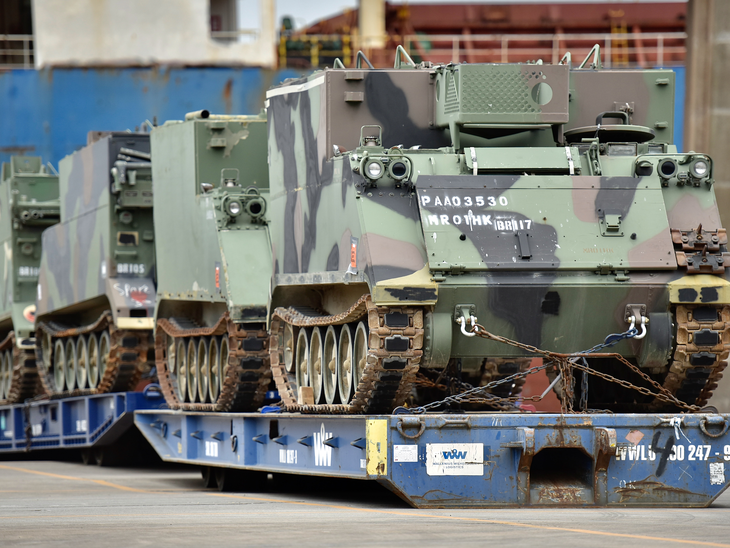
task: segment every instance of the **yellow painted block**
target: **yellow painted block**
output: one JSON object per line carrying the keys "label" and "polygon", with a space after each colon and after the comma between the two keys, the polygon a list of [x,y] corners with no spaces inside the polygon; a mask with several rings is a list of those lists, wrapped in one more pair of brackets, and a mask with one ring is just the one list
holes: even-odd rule
{"label": "yellow painted block", "polygon": [[411,304],[434,304],[438,298],[438,284],[432,280],[432,274],[427,263],[422,269],[409,275],[378,282],[371,292],[373,301],[379,305],[394,305],[406,303]]}
{"label": "yellow painted block", "polygon": [[154,329],[154,318],[148,317],[143,318],[131,317],[122,317],[117,319],[117,327],[120,329],[147,329],[151,330]]}
{"label": "yellow painted block", "polygon": [[685,276],[668,284],[670,293],[670,302],[680,304],[686,303],[690,304],[694,303],[711,304],[730,304],[730,282],[718,276],[703,274]]}
{"label": "yellow painted block", "polygon": [[387,455],[388,433],[388,421],[383,419],[367,420],[366,427],[366,454],[367,462],[366,471],[369,476],[383,476],[387,475]]}

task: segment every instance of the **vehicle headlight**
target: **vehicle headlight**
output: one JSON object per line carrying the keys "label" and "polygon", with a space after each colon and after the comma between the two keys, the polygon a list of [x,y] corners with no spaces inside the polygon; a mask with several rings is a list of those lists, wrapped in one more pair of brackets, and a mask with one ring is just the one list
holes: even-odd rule
{"label": "vehicle headlight", "polygon": [[226,210],[229,215],[233,217],[238,216],[242,211],[242,205],[240,201],[236,200],[229,200],[226,204]]}
{"label": "vehicle headlight", "polygon": [[690,171],[693,176],[698,179],[706,177],[709,173],[709,165],[707,161],[703,159],[696,159],[690,166]]}
{"label": "vehicle headlight", "polygon": [[365,175],[371,179],[378,179],[383,175],[384,169],[383,165],[380,161],[372,160],[366,164],[365,169]]}

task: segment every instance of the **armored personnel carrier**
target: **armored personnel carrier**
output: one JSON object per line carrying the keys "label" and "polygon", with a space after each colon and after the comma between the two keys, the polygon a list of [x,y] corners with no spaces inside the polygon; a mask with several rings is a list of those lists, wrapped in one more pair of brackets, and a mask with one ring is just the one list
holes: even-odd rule
{"label": "armored personnel carrier", "polygon": [[[360,54],[357,68],[334,67],[268,91],[270,199],[267,212],[274,262],[270,309],[271,367],[278,391],[288,409],[315,412],[387,412],[409,400],[417,386],[437,381],[452,370],[478,384],[524,371],[535,349],[567,355],[591,349],[616,332],[613,349],[571,363],[584,367],[562,396],[585,408],[632,411],[705,405],[726,364],[730,342],[730,302],[725,231],[721,226],[713,188],[713,163],[705,153],[677,153],[673,140],[674,74],[668,70],[601,70],[598,52],[573,70],[568,59],[557,65],[534,64],[417,66],[400,50],[393,69],[374,70]],[[501,387],[501,395],[516,395],[520,382]],[[478,331],[499,335],[502,339],[473,337]]]}
{"label": "armored personnel carrier", "polygon": [[34,328],[36,287],[41,256],[41,238],[43,230],[59,221],[58,177],[48,172],[39,157],[13,156],[8,163],[3,163],[0,191],[0,235],[4,248],[2,255],[3,284],[0,288],[0,404],[17,403],[36,395],[40,387],[35,361],[35,333]]}
{"label": "armored personnel carrier", "polygon": [[265,116],[214,116],[205,110],[188,114],[185,121],[172,121],[153,129],[151,136],[155,190],[154,220],[157,245],[157,268],[158,296],[156,311],[155,355],[159,381],[168,405],[175,409],[226,411],[254,410],[262,404],[270,381],[268,354],[267,309],[272,266],[270,236],[265,218],[269,191]]}
{"label": "armored personnel carrier", "polygon": [[87,146],[60,161],[60,223],[43,232],[43,248],[37,287],[36,334],[36,354],[40,376],[46,393],[53,396],[72,394],[91,394],[134,389],[144,371],[149,367],[148,358],[154,321],[155,287],[155,246],[152,213],[153,198],[149,134],[90,132]]}

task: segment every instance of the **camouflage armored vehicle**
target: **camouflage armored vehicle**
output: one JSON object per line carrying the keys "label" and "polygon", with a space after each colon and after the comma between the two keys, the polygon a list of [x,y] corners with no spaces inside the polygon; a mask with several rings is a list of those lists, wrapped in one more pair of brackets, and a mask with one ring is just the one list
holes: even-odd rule
{"label": "camouflage armored vehicle", "polygon": [[266,130],[266,119],[262,116],[231,116],[213,115],[204,110],[188,114],[185,121],[172,121],[153,129],[151,136],[155,190],[154,218],[157,247],[157,293],[155,350],[158,378],[168,405],[174,409],[223,410],[250,410],[262,405],[269,383],[267,312],[272,265],[270,237],[264,218],[269,197]]}
{"label": "camouflage armored vehicle", "polygon": [[2,259],[3,284],[0,288],[0,404],[20,402],[35,395],[40,389],[35,360],[35,333],[34,328],[36,287],[41,256],[41,238],[43,230],[59,221],[58,177],[46,171],[39,157],[27,157],[13,156],[8,163],[3,163],[0,191],[0,235],[4,248]]}
{"label": "camouflage armored vehicle", "polygon": [[151,168],[149,134],[90,132],[87,146],[60,161],[60,223],[43,232],[43,249],[37,287],[36,333],[36,356],[42,383],[49,395],[101,393],[134,389],[149,363],[155,299],[155,266]]}
{"label": "camouflage armored vehicle", "polygon": [[[270,307],[271,367],[282,400],[290,410],[338,412],[389,412],[426,386],[455,373],[475,384],[503,378],[528,367],[531,347],[567,354],[590,349],[613,333],[626,333],[611,350],[620,356],[587,358],[585,365],[602,376],[578,374],[573,399],[588,408],[630,411],[705,404],[726,364],[730,342],[730,302],[725,231],[721,226],[713,188],[713,163],[705,153],[677,153],[673,140],[674,74],[668,70],[601,70],[599,56],[573,70],[569,65],[513,64],[416,65],[399,51],[394,69],[373,70],[361,54],[356,69],[333,68],[276,87],[267,93],[270,193],[267,212],[274,262]],[[472,336],[477,322],[491,333],[507,338],[511,343]],[[513,396],[520,391],[520,382],[502,386],[498,395]]]}

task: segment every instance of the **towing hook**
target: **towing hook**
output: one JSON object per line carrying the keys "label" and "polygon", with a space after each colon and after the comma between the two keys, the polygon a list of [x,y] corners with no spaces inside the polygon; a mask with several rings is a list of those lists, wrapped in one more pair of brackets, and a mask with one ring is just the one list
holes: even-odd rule
{"label": "towing hook", "polygon": [[[462,316],[457,320],[460,325],[462,334],[468,337],[473,337],[477,334],[474,332],[466,332],[466,325],[467,321],[465,317]],[[477,318],[473,315],[471,315],[469,320],[473,329],[476,329],[476,324]]]}
{"label": "towing hook", "polygon": [[[644,317],[642,314],[640,323],[641,327],[641,333],[631,338],[638,339],[642,339],[646,336],[647,332],[646,324],[650,321],[645,315]],[[629,331],[638,330],[636,326],[636,319],[633,315],[629,317],[630,323]]]}

